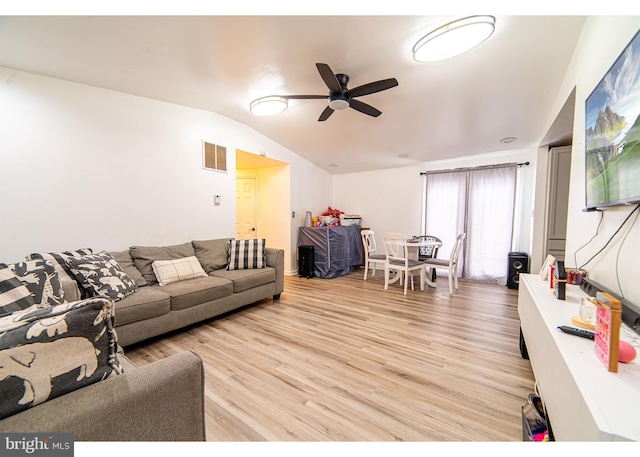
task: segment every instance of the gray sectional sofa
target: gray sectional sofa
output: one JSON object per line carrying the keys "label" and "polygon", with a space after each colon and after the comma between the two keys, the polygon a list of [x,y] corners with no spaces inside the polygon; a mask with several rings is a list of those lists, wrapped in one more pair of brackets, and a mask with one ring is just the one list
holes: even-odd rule
{"label": "gray sectional sofa", "polygon": [[[10,265],[0,264],[4,277],[15,290],[30,289],[33,306],[0,317],[0,347],[0,377],[0,395],[18,408],[7,415],[6,409],[0,408],[0,432],[73,432],[77,441],[197,441],[206,439],[204,405],[204,369],[202,361],[196,353],[188,351],[136,368],[126,357],[123,348],[143,341],[266,299],[278,300],[284,288],[284,250],[266,247],[263,240],[249,242],[226,238],[190,242],[167,246],[133,246],[124,251],[95,253],[90,249],[52,253],[29,254],[26,262]],[[58,367],[49,361],[40,365],[44,372],[21,368],[7,369],[12,354],[34,352],[56,345],[72,344],[87,340],[95,341],[95,355],[90,349],[79,363],[74,350],[54,352],[60,358]],[[39,378],[50,380],[54,390],[65,388],[43,400],[35,401],[30,393]],[[97,356],[100,369],[89,368]],[[37,272],[40,281],[27,283]]]}

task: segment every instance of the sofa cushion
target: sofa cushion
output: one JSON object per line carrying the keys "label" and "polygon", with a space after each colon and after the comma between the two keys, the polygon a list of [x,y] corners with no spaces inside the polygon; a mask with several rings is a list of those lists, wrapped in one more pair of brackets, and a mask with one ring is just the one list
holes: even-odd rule
{"label": "sofa cushion", "polygon": [[229,296],[233,294],[233,283],[229,280],[217,277],[208,276],[171,283],[161,289],[171,296],[171,309],[176,310],[185,309],[203,303],[224,297]]}
{"label": "sofa cushion", "polygon": [[28,288],[35,303],[38,307],[53,306],[64,303],[65,297],[61,281],[53,265],[50,261],[42,259],[35,259],[8,265],[24,285]]}
{"label": "sofa cushion", "polygon": [[0,418],[4,418],[28,408],[122,372],[117,356],[117,338],[112,326],[113,302],[104,298],[93,298],[34,310],[25,310],[0,318],[0,399]]}
{"label": "sofa cushion", "polygon": [[238,270],[229,271],[225,270],[219,270],[211,273],[211,276],[222,278],[232,281],[234,293],[241,292],[258,286],[275,282],[276,278],[275,269],[268,267],[260,269]]}
{"label": "sofa cushion", "polygon": [[115,324],[118,326],[151,318],[171,312],[171,297],[159,286],[154,286],[148,286],[139,288],[137,292],[115,302]]}
{"label": "sofa cushion", "polygon": [[183,280],[199,277],[206,277],[207,275],[200,264],[196,256],[192,256],[181,259],[169,260],[157,260],[152,263],[152,267],[160,286],[164,286],[171,283]]}
{"label": "sofa cushion", "polygon": [[132,246],[129,250],[134,262],[135,267],[139,270],[146,281],[150,284],[158,284],[152,265],[155,260],[173,260],[192,256],[196,255],[192,243],[190,242],[177,245],[157,247],[139,246]]}
{"label": "sofa cushion", "polygon": [[265,239],[255,239],[237,240],[231,239],[228,243],[228,259],[227,270],[258,269],[266,267]]}
{"label": "sofa cushion", "polygon": [[191,241],[195,251],[195,254],[206,273],[209,274],[213,271],[226,268],[228,261],[228,244],[231,238],[221,238],[223,239],[218,239]]}
{"label": "sofa cushion", "polygon": [[116,261],[128,276],[135,282],[138,287],[141,287],[147,285],[147,283],[140,272],[135,266],[129,250],[125,250],[123,251],[114,251],[110,253]]}
{"label": "sofa cushion", "polygon": [[89,296],[102,296],[117,301],[137,291],[138,287],[135,283],[124,271],[111,255],[107,251],[102,251],[96,254],[88,255],[80,257],[70,257],[65,260],[74,274],[79,284],[88,292]]}
{"label": "sofa cushion", "polygon": [[14,312],[30,308],[35,306],[35,301],[26,285],[25,286],[8,265],[0,263],[0,316],[8,315]]}

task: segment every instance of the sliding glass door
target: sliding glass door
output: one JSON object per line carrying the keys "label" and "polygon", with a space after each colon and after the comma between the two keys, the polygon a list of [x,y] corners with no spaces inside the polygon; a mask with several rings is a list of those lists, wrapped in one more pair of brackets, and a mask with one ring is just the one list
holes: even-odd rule
{"label": "sliding glass door", "polygon": [[444,243],[437,257],[446,258],[449,254],[459,233],[467,233],[464,251],[461,257],[459,276],[475,280],[494,281],[502,285],[506,284],[507,270],[507,256],[512,244],[517,164],[505,164],[507,165],[450,170],[426,173],[425,220],[426,234],[439,237]]}

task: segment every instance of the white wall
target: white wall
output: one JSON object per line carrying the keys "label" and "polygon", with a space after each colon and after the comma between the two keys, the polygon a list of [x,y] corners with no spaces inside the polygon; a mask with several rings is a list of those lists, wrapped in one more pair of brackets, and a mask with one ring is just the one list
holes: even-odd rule
{"label": "white wall", "polygon": [[[567,261],[572,262],[575,255],[578,266],[590,258],[601,249],[622,223],[633,207],[621,207],[609,209],[601,213],[596,212],[586,213],[581,210],[585,207],[584,180],[585,154],[584,147],[585,117],[584,112],[586,99],[636,33],[640,28],[640,16],[617,16],[613,17],[590,17],[586,22],[558,100],[558,104],[576,86],[576,107],[574,119],[574,138],[572,156],[566,254]],[[640,251],[640,224],[635,224],[627,234],[630,223],[625,228],[596,260],[585,267],[589,277],[613,291],[624,296],[633,303],[640,306],[640,288],[636,285],[640,274],[640,263],[637,256]],[[597,235],[593,241],[588,243],[596,233],[599,220],[602,214],[603,220]]]}
{"label": "white wall", "polygon": [[[62,250],[90,247],[97,250],[120,250],[136,244],[145,245],[179,244],[191,240],[235,236],[235,149],[264,152],[270,157],[290,164],[291,184],[291,209],[301,214],[309,205],[331,200],[331,175],[246,126],[217,114],[4,68],[0,68],[0,180],[4,193],[1,215],[0,262],[17,262],[31,252]],[[226,146],[228,155],[228,174],[202,169],[202,140]],[[290,232],[276,241],[286,250],[285,269],[290,270],[295,257],[299,221],[288,218],[280,226]],[[222,204],[214,207],[213,194],[221,195]]]}
{"label": "white wall", "polygon": [[[382,246],[382,232],[397,232],[413,235],[421,235],[423,195],[423,179],[420,172],[514,162],[521,163],[530,162],[529,166],[520,167],[518,171],[518,194],[516,214],[517,229],[514,237],[516,241],[513,249],[531,253],[532,209],[536,154],[535,150],[520,150],[500,153],[476,155],[452,160],[424,162],[412,166],[387,170],[346,174],[334,176],[333,194],[334,198],[332,206],[349,214],[356,214],[362,216],[362,226],[371,228],[376,234],[377,245]],[[508,261],[505,255],[505,266]]]}

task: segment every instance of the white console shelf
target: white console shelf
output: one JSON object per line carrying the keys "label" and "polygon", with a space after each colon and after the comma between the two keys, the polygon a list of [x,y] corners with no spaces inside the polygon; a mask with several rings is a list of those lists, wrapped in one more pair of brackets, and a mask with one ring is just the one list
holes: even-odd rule
{"label": "white console shelf", "polygon": [[[522,331],[540,395],[545,405],[555,440],[560,441],[640,441],[640,423],[637,418],[640,406],[640,355],[631,364],[620,363],[618,373],[609,373],[594,353],[594,341],[561,332],[557,327],[563,325],[572,326],[571,318],[578,315],[581,298],[588,296],[576,285],[567,285],[566,300],[557,300],[548,282],[533,274],[519,274],[518,307]],[[635,336],[629,328],[624,326],[622,339],[629,340]]]}

